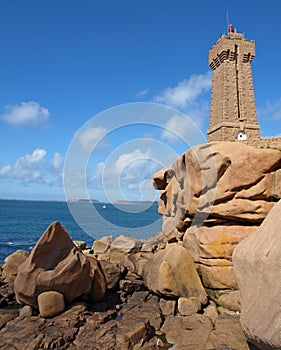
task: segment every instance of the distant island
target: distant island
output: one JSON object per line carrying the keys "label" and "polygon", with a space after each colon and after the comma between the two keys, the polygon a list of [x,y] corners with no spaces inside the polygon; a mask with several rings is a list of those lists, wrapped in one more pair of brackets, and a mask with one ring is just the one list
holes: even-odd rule
{"label": "distant island", "polygon": [[77,202],[82,203],[104,203],[99,201],[100,200],[92,199],[71,199],[66,201],[69,203],[79,203]]}
{"label": "distant island", "polygon": [[82,203],[101,204],[111,204],[115,205],[124,204],[130,205],[130,204],[134,205],[135,204],[150,204],[157,203],[157,201],[145,201],[139,200],[141,201],[135,200],[117,200],[113,202],[107,202],[101,201],[94,199],[76,199],[62,200],[42,199],[22,199],[10,198],[4,199],[6,198],[0,198],[0,201],[25,201],[44,202],[58,202],[77,203]]}
{"label": "distant island", "polygon": [[155,202],[156,201],[136,201],[122,200],[119,200],[115,201],[111,204],[151,204]]}

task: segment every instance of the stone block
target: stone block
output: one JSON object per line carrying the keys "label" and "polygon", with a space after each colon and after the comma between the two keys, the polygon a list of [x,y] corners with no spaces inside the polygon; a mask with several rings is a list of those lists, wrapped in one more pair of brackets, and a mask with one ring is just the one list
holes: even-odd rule
{"label": "stone block", "polygon": [[55,316],[59,314],[64,311],[65,307],[64,296],[60,293],[56,291],[48,291],[40,294],[37,299],[38,303],[38,307],[41,317],[46,318],[50,318]]}
{"label": "stone block", "polygon": [[181,316],[189,316],[198,312],[201,308],[201,304],[198,298],[194,297],[187,298],[185,297],[180,297],[178,300],[178,311]]}

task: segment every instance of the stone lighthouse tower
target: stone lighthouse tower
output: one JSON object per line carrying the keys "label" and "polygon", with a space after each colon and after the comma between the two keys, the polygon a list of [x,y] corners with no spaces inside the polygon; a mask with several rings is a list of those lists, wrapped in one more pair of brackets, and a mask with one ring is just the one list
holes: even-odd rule
{"label": "stone lighthouse tower", "polygon": [[212,83],[212,91],[210,113],[210,122],[208,132],[208,141],[219,141],[254,140],[260,138],[260,128],[257,121],[256,112],[256,108],[253,85],[251,63],[255,55],[255,41],[247,41],[242,34],[235,32],[233,26],[229,24],[228,35],[223,35],[209,52],[209,65],[213,72]]}

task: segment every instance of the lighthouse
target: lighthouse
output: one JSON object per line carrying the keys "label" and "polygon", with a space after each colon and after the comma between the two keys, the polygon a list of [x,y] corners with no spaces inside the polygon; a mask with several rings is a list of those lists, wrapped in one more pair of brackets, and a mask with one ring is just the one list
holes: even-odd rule
{"label": "lighthouse", "polygon": [[210,111],[210,119],[208,133],[208,142],[215,141],[231,141],[256,140],[260,138],[260,128],[257,121],[253,81],[251,64],[255,56],[255,43],[253,39],[249,41],[245,39],[243,34],[236,32],[233,25],[229,24],[227,35],[222,35],[221,37],[209,52],[209,65],[212,70],[212,89]]}

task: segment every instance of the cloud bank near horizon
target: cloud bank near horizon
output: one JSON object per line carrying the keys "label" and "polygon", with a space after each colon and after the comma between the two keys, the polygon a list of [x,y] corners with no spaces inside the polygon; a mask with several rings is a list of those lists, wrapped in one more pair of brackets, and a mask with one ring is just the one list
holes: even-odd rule
{"label": "cloud bank near horizon", "polygon": [[37,183],[52,185],[52,181],[50,181],[50,177],[54,177],[61,178],[62,164],[63,166],[64,158],[57,152],[55,153],[50,161],[46,160],[47,150],[40,148],[36,148],[31,154],[27,154],[17,159],[14,164],[9,164],[4,166],[0,168],[0,179],[16,180],[25,185]]}

